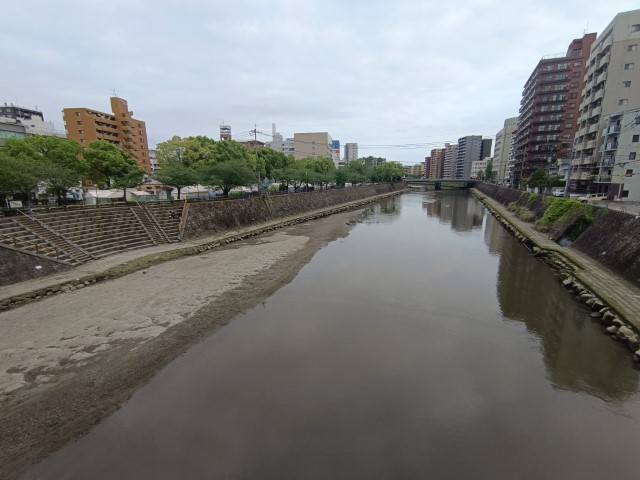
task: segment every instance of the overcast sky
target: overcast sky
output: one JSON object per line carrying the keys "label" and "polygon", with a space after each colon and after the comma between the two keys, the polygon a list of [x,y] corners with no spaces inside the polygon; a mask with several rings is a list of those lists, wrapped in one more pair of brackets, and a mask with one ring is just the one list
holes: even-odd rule
{"label": "overcast sky", "polygon": [[407,164],[420,163],[433,147],[472,133],[494,137],[506,118],[517,115],[522,87],[542,54],[565,52],[571,39],[581,37],[585,30],[600,33],[617,13],[638,8],[638,0],[435,0],[300,0],[252,1],[76,0],[3,2],[0,32],[0,101],[42,110],[47,119],[63,130],[61,111],[63,107],[86,107],[110,112],[109,97],[114,91],[127,100],[136,117],[146,122],[150,146],[174,136],[205,135],[218,139],[221,122],[231,125],[234,138],[246,139],[253,126],[270,135],[272,122],[285,137],[303,131],[327,131],[342,144],[358,141],[360,156],[381,156]]}

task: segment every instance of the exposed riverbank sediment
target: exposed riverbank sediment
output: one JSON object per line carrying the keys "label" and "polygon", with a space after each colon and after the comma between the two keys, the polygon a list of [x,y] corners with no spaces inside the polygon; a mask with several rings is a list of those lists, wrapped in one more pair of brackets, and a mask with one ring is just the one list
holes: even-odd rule
{"label": "exposed riverbank sediment", "polygon": [[113,265],[117,258],[73,272],[35,281],[37,288],[30,288],[29,283],[2,289],[9,309],[0,314],[0,478],[15,478],[21,470],[84,432],[114,411],[165,365],[215,329],[226,324],[236,315],[258,304],[294,278],[298,271],[326,243],[344,235],[362,212],[362,205],[402,192],[388,194],[279,220],[179,245],[168,246],[149,255],[146,251],[128,252],[124,263]]}
{"label": "exposed riverbank sediment", "polygon": [[502,204],[474,188],[473,193],[519,240],[528,244],[531,248],[534,254],[543,256],[552,267],[560,271],[560,277],[565,287],[574,289],[581,300],[594,310],[594,317],[599,318],[608,333],[615,335],[618,339],[624,341],[633,352],[636,360],[640,360],[640,338],[637,333],[640,329],[640,288],[633,285],[586,254],[571,247],[562,247],[548,237],[548,235],[535,229],[535,225],[523,221]]}

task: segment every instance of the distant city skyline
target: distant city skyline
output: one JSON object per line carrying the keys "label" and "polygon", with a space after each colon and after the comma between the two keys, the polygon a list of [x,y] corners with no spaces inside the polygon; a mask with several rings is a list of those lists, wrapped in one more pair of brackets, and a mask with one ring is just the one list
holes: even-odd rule
{"label": "distant city skyline", "polygon": [[88,106],[103,111],[109,110],[109,97],[115,94],[129,100],[135,116],[146,120],[150,147],[175,135],[205,135],[218,139],[220,124],[230,124],[234,138],[246,141],[255,124],[265,135],[258,139],[267,142],[274,122],[286,138],[297,132],[327,132],[342,144],[358,142],[359,156],[379,156],[408,165],[421,163],[432,149],[471,134],[493,139],[507,118],[517,116],[523,85],[542,56],[563,51],[572,39],[581,37],[585,31],[600,33],[617,13],[638,8],[634,1],[586,2],[570,0],[561,4],[549,0],[513,2],[488,0],[462,1],[438,4],[416,0],[356,2],[318,1],[297,2],[278,0],[264,4],[256,2],[197,2],[189,7],[162,2],[115,0],[106,4],[35,0],[27,4],[11,3],[3,6],[4,23],[0,44],[5,74],[0,79],[0,101],[41,110],[57,129],[63,129],[62,109]]}

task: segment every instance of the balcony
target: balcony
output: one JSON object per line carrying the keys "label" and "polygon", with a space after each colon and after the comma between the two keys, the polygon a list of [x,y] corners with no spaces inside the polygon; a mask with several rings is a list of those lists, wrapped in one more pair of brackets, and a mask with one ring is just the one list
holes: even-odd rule
{"label": "balcony", "polygon": [[579,129],[577,133],[577,137],[583,137],[587,132],[587,131],[586,127],[583,127]]}
{"label": "balcony", "polygon": [[611,181],[611,175],[597,175],[597,176],[594,181],[598,183],[610,183]]}
{"label": "balcony", "polygon": [[605,134],[609,135],[614,134],[620,132],[620,130],[621,126],[618,124],[613,124],[615,125],[611,125],[606,129],[605,130]]}
{"label": "balcony", "polygon": [[591,141],[587,141],[585,145],[585,149],[591,149],[595,148],[596,141],[594,140],[589,140]]}
{"label": "balcony", "polygon": [[594,176],[593,174],[586,172],[575,172],[571,174],[571,179],[574,180],[586,180],[588,181],[593,180]]}
{"label": "balcony", "polygon": [[613,157],[603,157],[602,159],[601,166],[605,167],[609,167],[613,166],[615,162],[615,158]]}
{"label": "balcony", "polygon": [[588,116],[588,118],[592,118],[600,115],[602,111],[602,107],[599,106],[592,109],[591,110]]}
{"label": "balcony", "polygon": [[606,54],[601,58],[600,59],[597,63],[596,69],[598,70],[607,64],[609,64],[608,63],[610,59],[610,54]]}
{"label": "balcony", "polygon": [[587,130],[587,133],[593,133],[598,131],[599,129],[599,125],[596,121],[596,123],[590,125]]}
{"label": "balcony", "polygon": [[618,146],[618,143],[616,142],[607,142],[603,144],[601,148],[601,151],[608,151],[617,150]]}
{"label": "balcony", "polygon": [[596,77],[594,82],[594,86],[598,85],[605,81],[607,77],[607,72],[605,71]]}
{"label": "balcony", "polygon": [[604,88],[602,88],[598,90],[593,94],[591,101],[596,101],[602,99],[604,96]]}
{"label": "balcony", "polygon": [[587,156],[580,159],[579,160],[578,165],[590,165],[594,162],[594,158],[591,156]]}

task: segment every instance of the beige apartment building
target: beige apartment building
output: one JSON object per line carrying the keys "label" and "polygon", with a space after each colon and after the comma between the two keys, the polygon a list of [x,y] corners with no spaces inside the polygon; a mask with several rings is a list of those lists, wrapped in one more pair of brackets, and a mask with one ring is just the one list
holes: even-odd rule
{"label": "beige apartment building", "polygon": [[294,153],[295,159],[301,159],[309,157],[325,157],[332,158],[332,139],[328,132],[311,132],[307,133],[294,133]]}
{"label": "beige apartment building", "polygon": [[574,139],[574,155],[571,162],[570,189],[575,192],[609,192],[613,197],[616,192],[611,192],[611,170],[622,160],[616,156],[618,128],[625,128],[610,124],[609,119],[625,111],[640,108],[640,9],[617,14],[611,22],[593,43],[588,61],[580,107],[579,128]]}
{"label": "beige apartment building", "polygon": [[445,156],[445,148],[436,148],[431,150],[431,160],[429,166],[428,178],[444,178],[443,176]]}
{"label": "beige apartment building", "polygon": [[458,152],[458,145],[446,143],[445,148],[443,170],[442,178],[450,179],[455,178],[455,171],[456,163]]}
{"label": "beige apartment building", "polygon": [[106,113],[87,108],[63,108],[63,117],[67,136],[77,141],[85,148],[92,142],[99,139],[105,140],[117,146],[134,157],[138,165],[144,169],[147,173],[151,173],[151,160],[150,160],[145,122],[134,118],[133,112],[128,110],[127,100],[117,97],[111,97],[110,100],[112,113]]}
{"label": "beige apartment building", "polygon": [[495,172],[495,176],[494,180],[499,183],[504,183],[509,176],[508,167],[510,153],[512,145],[513,134],[517,127],[518,123],[518,117],[513,117],[505,120],[503,128],[496,134],[493,161],[493,171]]}

